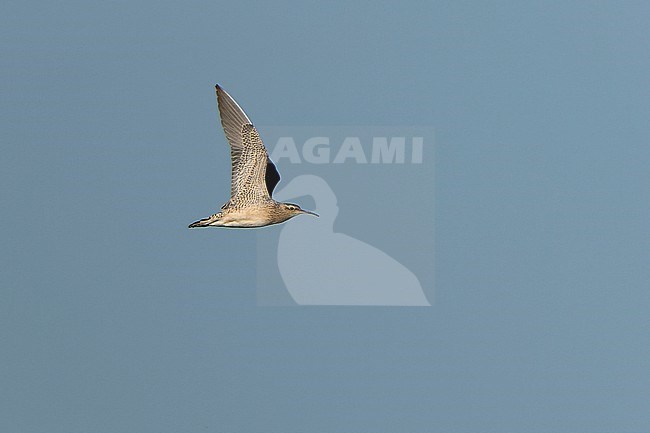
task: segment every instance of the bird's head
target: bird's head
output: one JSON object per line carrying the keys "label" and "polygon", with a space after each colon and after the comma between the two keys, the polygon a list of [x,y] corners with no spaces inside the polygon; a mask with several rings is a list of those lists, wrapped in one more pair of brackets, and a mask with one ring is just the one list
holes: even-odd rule
{"label": "bird's head", "polygon": [[292,217],[297,215],[300,214],[307,214],[312,215],[318,217],[319,215],[313,212],[306,210],[301,209],[298,205],[290,203],[281,203],[282,208],[292,215]]}

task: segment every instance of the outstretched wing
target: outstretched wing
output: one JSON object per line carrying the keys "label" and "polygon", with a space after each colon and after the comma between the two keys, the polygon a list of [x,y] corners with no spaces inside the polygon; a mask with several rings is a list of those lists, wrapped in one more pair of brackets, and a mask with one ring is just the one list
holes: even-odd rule
{"label": "outstretched wing", "polygon": [[267,171],[267,162],[268,158],[266,150],[262,141],[257,131],[253,125],[249,124],[245,124],[242,128],[242,150],[236,167],[233,172],[233,183],[236,193],[231,199],[232,202],[239,205],[250,203],[257,203],[269,198],[269,195],[265,180]]}
{"label": "outstretched wing", "polygon": [[[239,193],[242,182],[241,170],[245,168],[251,170],[251,162],[241,161],[246,146],[245,137],[250,138],[249,142],[256,150],[256,158],[262,159],[254,164],[256,168],[258,163],[264,167],[263,177],[269,197],[280,179],[279,173],[269,158],[263,143],[248,117],[234,99],[220,86],[216,85],[217,100],[222,126],[230,146],[232,167],[231,178],[231,199],[235,198]],[[263,151],[264,158],[259,157],[259,146]],[[244,129],[245,125],[250,125],[253,131]]]}

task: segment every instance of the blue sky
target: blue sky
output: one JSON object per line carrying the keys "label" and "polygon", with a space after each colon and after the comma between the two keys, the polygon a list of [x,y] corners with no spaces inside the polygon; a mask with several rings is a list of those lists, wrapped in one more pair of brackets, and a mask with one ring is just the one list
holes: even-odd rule
{"label": "blue sky", "polygon": [[[0,339],[0,429],[4,432],[354,432],[634,432],[650,430],[648,306],[650,114],[650,6],[644,2],[360,2],[328,4],[227,2],[26,2],[5,2],[0,23],[1,118],[0,205]],[[431,309],[256,307],[256,276],[246,264],[257,248],[254,231],[186,231],[186,225],[221,204],[230,167],[216,115],[213,85],[223,83],[259,125],[381,125],[428,126],[436,128],[434,203],[429,215],[435,231],[435,304]],[[354,221],[351,209],[340,213]]]}

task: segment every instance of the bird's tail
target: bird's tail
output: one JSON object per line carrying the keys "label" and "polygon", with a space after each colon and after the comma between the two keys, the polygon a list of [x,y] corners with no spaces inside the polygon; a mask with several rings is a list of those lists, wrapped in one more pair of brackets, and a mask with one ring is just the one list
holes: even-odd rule
{"label": "bird's tail", "polygon": [[208,226],[216,221],[220,219],[222,213],[212,214],[211,216],[192,223],[187,227],[189,228],[204,227]]}

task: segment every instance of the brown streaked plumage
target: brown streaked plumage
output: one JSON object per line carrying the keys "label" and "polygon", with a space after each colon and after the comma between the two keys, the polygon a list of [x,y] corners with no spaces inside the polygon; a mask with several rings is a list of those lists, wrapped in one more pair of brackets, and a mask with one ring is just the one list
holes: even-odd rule
{"label": "brown streaked plumage", "polygon": [[281,223],[299,214],[309,214],[317,216],[315,213],[301,209],[298,205],[278,202],[272,199],[272,193],[281,177],[270,159],[258,132],[250,120],[233,98],[218,85],[216,85],[217,101],[222,125],[227,139],[230,145],[232,166],[230,200],[223,205],[220,212],[190,224],[189,228],[214,226],[221,227],[252,228]]}

